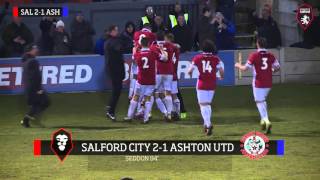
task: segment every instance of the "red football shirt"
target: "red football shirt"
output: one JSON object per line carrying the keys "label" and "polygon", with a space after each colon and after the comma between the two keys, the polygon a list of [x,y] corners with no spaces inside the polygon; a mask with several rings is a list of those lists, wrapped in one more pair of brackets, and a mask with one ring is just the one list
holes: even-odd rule
{"label": "red football shirt", "polygon": [[168,59],[167,61],[163,61],[159,59],[156,63],[157,67],[157,74],[169,75],[173,75],[174,73],[173,58],[175,51],[175,46],[173,43],[162,41],[157,41],[155,45],[154,43],[151,48],[152,49],[158,50],[160,54],[160,51],[159,46],[163,46],[164,52],[165,50],[168,54]]}
{"label": "red football shirt", "polygon": [[144,48],[134,54],[134,58],[136,62],[138,68],[138,72],[137,79],[139,84],[144,85],[155,85],[155,81],[156,65],[156,60],[157,62],[159,58],[160,60],[160,54],[156,51],[151,50],[148,48],[144,49]]}
{"label": "red football shirt", "polygon": [[156,42],[156,35],[149,30],[150,29],[143,28],[143,29],[134,33],[134,45],[138,47],[142,46],[140,45],[140,41],[142,37],[146,37],[149,41],[149,45],[151,45],[155,40]]}
{"label": "red football shirt", "polygon": [[177,72],[178,68],[178,64],[180,56],[180,51],[179,46],[178,48],[176,44],[174,47],[175,47],[174,49],[174,53],[172,57],[173,65],[173,70],[174,68],[173,75],[173,81],[177,81],[178,79]]}
{"label": "red football shirt", "polygon": [[256,52],[254,52],[250,54],[246,65],[249,67],[253,67],[253,76],[254,76],[253,80],[253,84],[258,88],[271,88],[272,86],[272,68],[279,66],[279,62],[276,59],[273,54],[269,52],[268,53],[266,49],[260,49]]}
{"label": "red football shirt", "polygon": [[221,65],[221,60],[216,56],[211,53],[202,53],[200,54],[195,56],[192,61],[192,64],[198,68],[199,74],[197,85],[197,89],[204,90],[215,90],[216,86],[216,75],[217,69],[222,68]]}

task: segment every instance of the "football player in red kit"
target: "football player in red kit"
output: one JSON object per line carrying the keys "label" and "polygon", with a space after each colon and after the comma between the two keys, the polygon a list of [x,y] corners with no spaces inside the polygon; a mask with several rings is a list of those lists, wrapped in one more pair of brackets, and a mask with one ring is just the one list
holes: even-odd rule
{"label": "football player in red kit", "polygon": [[144,123],[147,123],[149,119],[149,114],[151,110],[152,106],[150,99],[154,91],[156,79],[156,61],[162,60],[163,61],[167,61],[168,57],[167,53],[161,49],[158,51],[151,50],[148,45],[150,41],[146,38],[142,37],[140,42],[141,44],[141,48],[139,51],[133,50],[133,55],[136,62],[138,68],[138,72],[137,81],[133,97],[130,103],[127,116],[124,120],[132,120],[139,101],[140,96],[144,97],[145,104],[144,115]]}
{"label": "football player in red kit", "polygon": [[220,75],[220,79],[223,79],[224,75],[224,70],[222,65],[222,61],[214,53],[216,52],[216,48],[213,42],[209,40],[205,40],[202,45],[203,51],[202,53],[195,56],[192,60],[188,73],[192,76],[194,69],[198,69],[199,73],[197,84],[197,96],[200,109],[204,122],[204,130],[207,135],[211,135],[213,127],[211,123],[211,113],[212,115],[211,105],[216,87],[216,72],[219,71]]}
{"label": "football player in red kit", "polygon": [[250,54],[248,59],[245,65],[240,65],[242,64],[236,62],[235,67],[241,69],[239,70],[245,71],[252,67],[253,71],[253,82],[252,84],[254,97],[261,119],[260,123],[262,128],[265,132],[267,134],[271,133],[271,123],[269,120],[268,116],[266,99],[271,89],[272,85],[272,72],[276,72],[280,69],[280,65],[278,61],[273,54],[269,52],[265,49],[266,45],[266,38],[258,38],[256,43],[258,50]]}
{"label": "football player in red kit", "polygon": [[[147,23],[148,24],[144,24],[142,29],[140,31],[136,31],[134,35],[134,48],[135,46],[137,51],[139,51],[141,48],[141,38],[145,37],[146,38],[149,40],[148,46],[150,46],[155,40],[156,42],[156,36],[151,30],[151,25]],[[136,64],[134,60],[132,63],[131,69],[130,82],[129,94],[128,96],[129,100],[131,100],[133,96],[136,84],[137,75],[138,73],[138,69]],[[139,103],[140,101],[141,103],[138,104],[138,109],[136,116],[139,117],[143,115],[143,109],[141,105],[144,104],[143,101],[142,101],[143,97],[140,97]],[[133,55],[132,58],[133,59],[134,59]],[[152,96],[152,100],[153,102],[153,98]]]}
{"label": "football player in red kit", "polygon": [[[168,56],[168,60],[164,61],[158,60],[156,63],[157,70],[156,77],[155,96],[155,100],[158,107],[162,113],[163,113],[167,120],[171,120],[171,115],[173,108],[173,104],[171,92],[172,87],[172,83],[174,71],[173,60],[175,54],[176,48],[175,44],[172,43],[168,41],[164,41],[164,36],[165,36],[163,32],[159,32],[158,34],[157,32],[157,40],[151,47],[151,49],[157,50],[162,49],[167,52]],[[165,95],[163,99],[160,98],[160,96],[163,97],[163,93]]]}
{"label": "football player in red kit", "polygon": [[133,37],[134,42],[134,46],[140,48],[141,46],[141,42],[140,42],[142,38],[147,38],[149,42],[148,45],[150,46],[155,40],[156,42],[156,36],[153,32],[152,34],[151,27],[151,25],[147,23],[148,24],[144,24],[142,29],[140,31],[136,31],[134,34],[134,39]]}
{"label": "football player in red kit", "polygon": [[[177,77],[178,64],[180,56],[180,47],[178,44],[174,44],[173,49],[173,53],[171,59],[172,59],[173,71],[173,78],[171,86],[171,90],[173,105],[173,118],[178,119],[179,119],[180,115],[180,101],[177,95],[178,93],[178,75]],[[173,43],[174,41],[174,35],[170,33],[167,33],[164,38],[165,42],[169,42]]]}

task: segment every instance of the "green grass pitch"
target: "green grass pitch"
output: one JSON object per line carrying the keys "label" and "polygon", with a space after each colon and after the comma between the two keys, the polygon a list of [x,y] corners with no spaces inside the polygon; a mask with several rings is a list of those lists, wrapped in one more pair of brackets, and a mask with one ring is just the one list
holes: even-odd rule
{"label": "green grass pitch", "polygon": [[68,156],[64,163],[60,163],[56,156],[46,156],[34,157],[32,141],[37,138],[49,139],[52,132],[62,126],[73,132],[73,139],[116,140],[239,140],[245,134],[254,130],[259,130],[259,116],[254,103],[250,86],[230,87],[219,87],[216,92],[213,105],[213,121],[215,128],[213,136],[207,138],[202,132],[201,117],[197,103],[194,89],[183,89],[183,95],[188,112],[188,120],[171,123],[163,123],[159,111],[153,111],[153,118],[150,124],[143,125],[136,122],[130,123],[123,123],[122,119],[126,114],[128,105],[125,92],[122,96],[118,108],[117,116],[118,122],[114,123],[105,119],[104,112],[106,101],[110,93],[86,93],[64,94],[51,94],[52,106],[44,113],[42,120],[44,128],[34,127],[27,129],[20,127],[19,122],[26,110],[25,102],[22,96],[14,96],[0,95],[0,179],[119,179],[127,176],[137,179],[196,179],[305,179],[320,179],[320,85],[275,85],[269,96],[268,103],[270,120],[273,124],[273,130],[268,139],[285,139],[285,153],[284,157],[274,156],[267,156],[259,160],[251,160],[242,156],[160,156],[157,162],[126,162],[124,156]]}

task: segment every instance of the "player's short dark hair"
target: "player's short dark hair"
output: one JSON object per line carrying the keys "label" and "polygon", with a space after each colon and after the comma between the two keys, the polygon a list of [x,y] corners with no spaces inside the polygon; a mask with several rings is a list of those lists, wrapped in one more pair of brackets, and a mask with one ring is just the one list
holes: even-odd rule
{"label": "player's short dark hair", "polygon": [[148,47],[149,42],[148,38],[144,37],[142,37],[140,42],[142,47]]}
{"label": "player's short dark hair", "polygon": [[210,53],[216,53],[216,46],[213,41],[212,41],[208,39],[206,39],[202,44],[202,51]]}
{"label": "player's short dark hair", "polygon": [[205,7],[202,9],[202,13],[205,14],[206,12],[210,12],[210,8],[209,7]]}
{"label": "player's short dark hair", "polygon": [[171,41],[172,42],[174,42],[174,35],[171,33],[167,33],[166,35],[165,33],[165,37]]}
{"label": "player's short dark hair", "polygon": [[157,40],[161,41],[164,40],[165,33],[162,31],[158,31],[156,35],[157,36]]}
{"label": "player's short dark hair", "polygon": [[262,37],[258,37],[257,40],[257,44],[259,44],[260,48],[266,48],[267,46],[267,42],[266,38]]}
{"label": "player's short dark hair", "polygon": [[144,25],[143,23],[143,28],[146,28],[151,29],[151,27],[150,23],[145,23]]}

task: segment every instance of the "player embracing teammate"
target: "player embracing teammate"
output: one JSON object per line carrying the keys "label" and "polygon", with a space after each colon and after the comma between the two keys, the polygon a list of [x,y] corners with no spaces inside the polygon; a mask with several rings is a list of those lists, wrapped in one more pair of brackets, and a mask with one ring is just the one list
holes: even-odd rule
{"label": "player embracing teammate", "polygon": [[[177,96],[177,83],[176,74],[177,66],[176,66],[179,56],[179,49],[176,45],[172,43],[173,39],[173,34],[165,34],[162,32],[157,33],[157,39],[156,43],[152,45],[153,50],[162,49],[168,54],[168,61],[160,61],[162,60],[156,62],[157,71],[156,80],[155,95],[155,99],[157,106],[164,116],[167,121],[171,121],[172,117],[173,110],[174,110],[175,118],[179,117],[180,106],[180,102]],[[175,76],[175,81],[172,80]]]}
{"label": "player embracing teammate", "polygon": [[[165,52],[167,56],[167,60],[162,60],[161,58],[157,58],[155,62],[156,66],[155,69],[156,73],[155,78],[156,79],[155,84],[154,92],[150,97],[150,103],[152,107],[155,99],[158,108],[164,116],[166,121],[170,121],[172,118],[172,113],[177,120],[180,114],[180,102],[177,96],[178,91],[177,82],[177,65],[179,57],[179,46],[173,43],[173,35],[160,32],[156,35],[152,33],[149,25],[145,24],[143,29],[135,33],[134,38],[134,45],[135,49],[133,53],[133,57],[134,61],[131,67],[131,76],[129,94],[130,101],[134,95],[135,89],[137,89],[139,83],[136,82],[137,76],[139,76],[140,70],[138,63],[137,55],[134,54],[139,54],[142,47],[142,43],[141,43],[144,38],[148,40],[148,47],[151,52],[162,54]],[[138,118],[142,118],[146,120],[145,116],[144,111],[146,107],[146,101],[145,96],[139,96],[137,107],[137,113],[132,116]],[[128,114],[126,120],[130,120],[133,118]],[[147,116],[151,116],[151,113]]]}
{"label": "player embracing teammate", "polygon": [[145,37],[141,37],[140,41],[141,49],[134,47],[133,54],[134,59],[138,69],[137,81],[134,89],[134,93],[133,97],[130,102],[127,116],[124,120],[132,120],[138,105],[140,97],[143,97],[145,104],[144,112],[143,123],[148,123],[149,119],[149,114],[152,108],[151,96],[152,96],[155,88],[156,80],[156,61],[167,61],[168,57],[168,53],[164,51],[162,47],[156,50],[149,48],[149,39]]}
{"label": "player embracing teammate", "polygon": [[201,114],[204,121],[203,125],[205,134],[209,136],[212,134],[213,126],[211,122],[212,111],[211,106],[212,101],[215,93],[216,85],[216,75],[218,70],[221,78],[219,79],[223,79],[224,75],[224,71],[223,64],[219,57],[215,55],[216,49],[215,44],[210,40],[205,40],[202,45],[203,49],[202,48],[203,52],[195,56],[192,60],[188,73],[192,76],[194,69],[198,69],[199,75],[196,86],[198,103],[200,107]]}
{"label": "player embracing teammate", "polygon": [[236,62],[235,67],[241,69],[239,70],[245,71],[252,67],[253,71],[253,76],[254,76],[252,84],[254,98],[261,118],[260,125],[261,123],[262,130],[265,130],[265,134],[271,133],[271,128],[272,126],[269,120],[268,116],[266,99],[271,89],[272,85],[272,72],[276,72],[280,69],[280,65],[278,61],[272,53],[268,52],[265,48],[267,44],[265,38],[258,38],[256,44],[258,49],[257,52],[251,53],[245,65],[240,65],[242,64]]}

